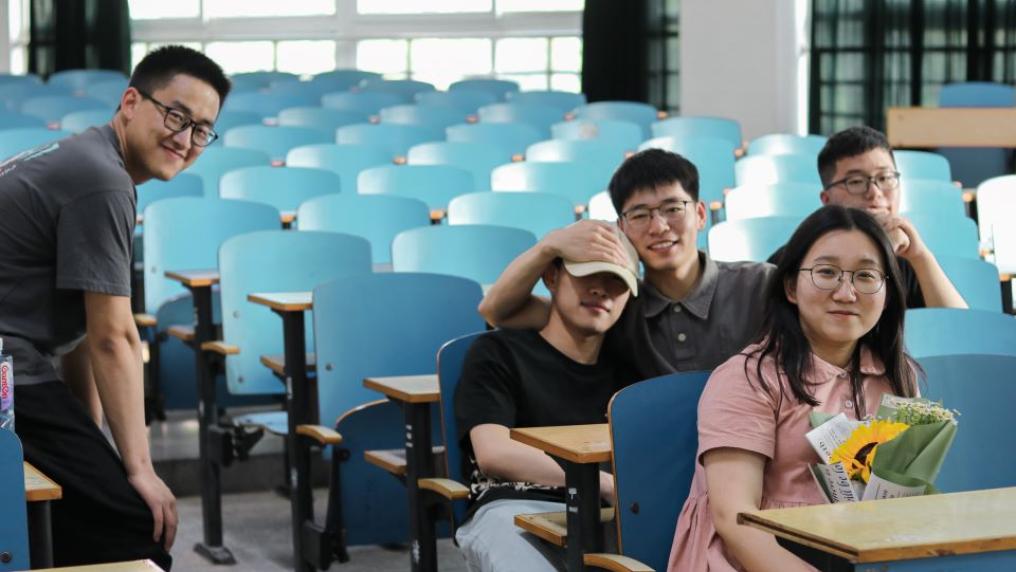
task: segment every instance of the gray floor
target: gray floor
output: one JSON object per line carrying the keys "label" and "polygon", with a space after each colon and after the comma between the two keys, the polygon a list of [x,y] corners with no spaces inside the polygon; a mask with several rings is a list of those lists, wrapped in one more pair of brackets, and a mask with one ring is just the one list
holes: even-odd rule
{"label": "gray floor", "polygon": [[[225,494],[223,501],[224,541],[236,558],[237,564],[233,566],[213,566],[193,551],[193,546],[202,539],[200,497],[186,497],[177,499],[180,522],[178,535],[172,553],[174,560],[174,571],[199,572],[272,572],[292,570],[291,531],[289,521],[289,505],[287,500],[271,492]],[[334,563],[330,569],[336,572],[409,571],[409,553],[407,549],[370,546],[350,548],[351,560],[344,564]],[[463,572],[467,569],[461,555],[449,539],[438,541],[439,569],[443,572]],[[315,492],[315,499],[324,499],[325,491],[319,490]],[[322,514],[322,505],[317,507],[317,513]]]}

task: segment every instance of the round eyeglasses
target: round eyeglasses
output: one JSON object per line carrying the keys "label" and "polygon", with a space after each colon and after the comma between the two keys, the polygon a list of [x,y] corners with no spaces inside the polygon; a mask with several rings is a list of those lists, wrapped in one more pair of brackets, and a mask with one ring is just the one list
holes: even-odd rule
{"label": "round eyeglasses", "polygon": [[673,200],[654,208],[644,207],[636,207],[622,213],[622,218],[633,230],[640,231],[648,228],[653,217],[654,213],[658,213],[669,225],[674,225],[684,222],[688,204],[695,202],[688,200]]}
{"label": "round eyeglasses", "polygon": [[852,175],[831,183],[824,188],[827,189],[839,185],[844,187],[848,193],[855,195],[860,195],[866,193],[873,182],[881,191],[886,192],[895,190],[899,185],[900,173],[896,172],[889,172],[873,176],[856,175]]}
{"label": "round eyeglasses", "polygon": [[159,101],[146,92],[139,89],[138,92],[141,96],[150,101],[164,114],[164,125],[174,133],[178,133],[193,127],[191,134],[191,140],[193,144],[199,147],[205,147],[209,145],[218,138],[218,134],[212,129],[196,122],[182,111],[168,106]]}
{"label": "round eyeglasses", "polygon": [[842,283],[844,274],[849,273],[851,286],[860,294],[875,294],[881,290],[886,278],[885,274],[875,269],[844,270],[835,265],[827,264],[817,264],[809,268],[800,268],[798,272],[809,272],[813,283],[818,289],[830,291],[838,289]]}

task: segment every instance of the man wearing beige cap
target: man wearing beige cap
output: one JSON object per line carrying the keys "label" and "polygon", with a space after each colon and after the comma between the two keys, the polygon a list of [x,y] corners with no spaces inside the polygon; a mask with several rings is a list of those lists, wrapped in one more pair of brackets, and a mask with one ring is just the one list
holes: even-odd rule
{"label": "man wearing beige cap", "polygon": [[[564,552],[515,527],[513,521],[515,514],[564,511],[564,471],[544,452],[509,439],[509,428],[518,427],[604,423],[608,403],[614,392],[634,377],[600,356],[606,332],[617,322],[630,296],[637,296],[637,253],[621,232],[615,230],[624,250],[624,259],[578,262],[556,259],[543,272],[542,278],[551,295],[549,320],[541,330],[498,330],[479,337],[468,351],[454,402],[465,473],[470,475],[470,508],[466,521],[455,534],[471,571],[494,572],[504,570],[550,571],[563,569]],[[614,488],[612,475],[601,471],[600,488],[603,500],[612,500]]]}

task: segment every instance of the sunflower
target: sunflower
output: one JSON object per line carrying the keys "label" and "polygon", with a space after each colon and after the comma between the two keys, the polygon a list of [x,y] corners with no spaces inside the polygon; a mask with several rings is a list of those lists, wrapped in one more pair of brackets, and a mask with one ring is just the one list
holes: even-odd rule
{"label": "sunflower", "polygon": [[872,420],[857,427],[852,433],[849,438],[832,453],[829,463],[842,463],[850,478],[867,483],[870,477],[871,467],[878,445],[891,440],[910,427],[904,423],[881,420]]}

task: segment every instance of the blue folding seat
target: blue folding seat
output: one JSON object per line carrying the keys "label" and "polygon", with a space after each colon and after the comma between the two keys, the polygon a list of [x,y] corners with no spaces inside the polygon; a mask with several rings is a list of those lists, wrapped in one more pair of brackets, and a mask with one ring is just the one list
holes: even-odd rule
{"label": "blue folding seat", "polygon": [[437,106],[427,106],[412,104],[405,104],[384,108],[379,111],[380,123],[389,123],[411,125],[418,125],[442,130],[451,125],[465,122],[468,114],[455,107]]}
{"label": "blue folding seat", "polygon": [[452,199],[448,205],[448,221],[449,225],[471,224],[494,225],[522,229],[531,232],[538,240],[551,231],[568,225],[575,221],[574,208],[571,201],[560,195],[538,192],[515,193],[495,192],[479,192],[462,195]]}
{"label": "blue folding seat", "polygon": [[112,116],[113,110],[101,101],[87,97],[67,96],[42,96],[40,97],[33,97],[22,102],[20,109],[22,113],[38,117],[44,120],[48,124],[58,124],[62,117],[72,112],[77,111],[98,109],[105,110]]}
{"label": "blue folding seat", "polygon": [[713,203],[723,203],[724,191],[742,183],[735,183],[735,145],[726,139],[700,137],[660,137],[646,141],[640,146],[640,150],[655,148],[667,150],[681,155],[693,163],[699,171],[699,198],[711,207]]}
{"label": "blue folding seat", "polygon": [[104,102],[111,110],[116,109],[119,105],[123,95],[127,88],[129,83],[127,78],[123,77],[89,84],[85,86],[83,95]]}
{"label": "blue folding seat", "polygon": [[530,104],[553,107],[564,113],[568,112],[587,103],[585,94],[559,91],[520,91],[518,92],[511,92],[506,95],[506,100],[511,103]]}
{"label": "blue folding seat", "polygon": [[109,123],[113,116],[114,112],[109,109],[91,109],[71,112],[63,116],[59,121],[60,129],[74,133],[79,133],[84,131],[93,126],[100,126]]}
{"label": "blue folding seat", "polygon": [[400,157],[404,160],[411,147],[419,144],[444,140],[444,135],[442,129],[418,125],[360,123],[339,128],[336,133],[336,141],[340,144],[348,144],[367,145],[383,149],[388,153],[389,161]]}
{"label": "blue folding seat", "polygon": [[544,162],[573,162],[608,166],[614,168],[618,167],[625,158],[627,153],[634,151],[621,143],[608,139],[554,139],[535,143],[527,148],[525,155],[527,161]]}
{"label": "blue folding seat", "polygon": [[75,92],[80,93],[85,91],[89,85],[112,80],[123,80],[127,78],[122,71],[116,70],[90,69],[77,69],[75,70],[69,70],[57,71],[50,75],[47,81],[50,85],[63,87]]}
{"label": "blue folding seat", "polygon": [[300,230],[312,230],[338,232],[363,237],[370,242],[373,262],[376,270],[381,265],[391,265],[391,243],[396,235],[407,229],[430,225],[430,210],[425,202],[412,198],[390,195],[377,195],[342,193],[316,197],[301,204],[297,212],[297,223]]}
{"label": "blue folding seat", "polygon": [[24,151],[30,150],[42,145],[73,135],[69,132],[60,130],[52,130],[44,128],[16,128],[4,130],[0,130],[0,162]]}
{"label": "blue folding seat", "polygon": [[514,93],[519,91],[519,87],[518,83],[513,81],[485,78],[477,78],[473,79],[466,79],[454,82],[448,88],[449,92],[462,91],[476,91],[489,93],[495,96],[498,101],[504,101],[509,93]]}
{"label": "blue folding seat", "polygon": [[328,91],[338,91],[347,90],[360,84],[363,80],[380,78],[381,75],[375,72],[353,69],[338,69],[314,75],[310,82],[328,87]]}
{"label": "blue folding seat", "polygon": [[734,188],[726,195],[724,212],[727,221],[765,217],[795,217],[801,220],[822,206],[819,191],[812,185],[797,183],[778,183],[770,185],[747,185]]}
{"label": "blue folding seat", "polygon": [[948,221],[966,216],[962,191],[950,182],[943,180],[912,179],[907,177],[902,177],[900,181],[900,212],[905,216],[916,214],[939,217],[944,221]]}
{"label": "blue folding seat", "polygon": [[251,125],[264,125],[264,119],[261,114],[250,111],[236,111],[222,110],[216,120],[213,129],[221,136],[212,145],[219,146],[223,145],[223,135],[232,128],[237,127]]}
{"label": "blue folding seat", "polygon": [[553,107],[534,104],[512,103],[498,103],[482,107],[476,112],[481,123],[523,123],[528,124],[538,129],[543,137],[550,138],[550,127],[563,119],[563,113],[558,109]]}
{"label": "blue folding seat", "polygon": [[816,189],[821,189],[821,181],[818,173],[816,157],[809,155],[797,155],[786,154],[782,155],[759,155],[743,157],[735,163],[735,179],[738,186],[745,185],[764,185],[788,182],[795,182],[815,185]]}
{"label": "blue folding seat", "polygon": [[435,225],[427,227],[407,230],[397,235],[392,244],[392,263],[394,272],[424,272],[463,277],[482,285],[493,284],[510,262],[536,243],[536,238],[531,232],[519,229],[487,225]]}
{"label": "blue folding seat", "polygon": [[0,571],[4,572],[29,569],[30,561],[24,467],[24,459],[21,444],[15,432],[7,430],[0,430],[0,516],[0,551],[5,557],[0,563]]}
{"label": "blue folding seat", "polygon": [[447,165],[387,165],[367,169],[361,172],[358,179],[358,189],[361,194],[370,194],[391,195],[416,199],[422,201],[432,210],[445,210],[452,198],[475,191],[472,173],[463,169]]}
{"label": "blue folding seat", "polygon": [[36,116],[28,115],[19,112],[9,111],[0,108],[0,130],[5,130],[19,128],[46,128],[46,122],[42,119]]}
{"label": "blue folding seat", "polygon": [[305,201],[323,195],[340,193],[341,184],[339,175],[329,170],[318,168],[286,166],[288,167],[254,166],[233,170],[223,175],[220,184],[220,196],[225,199],[237,199],[269,204],[281,212],[295,211]]}
{"label": "blue folding seat", "polygon": [[9,111],[20,111],[21,104],[26,100],[38,97],[53,96],[73,96],[72,91],[68,88],[61,86],[24,81],[6,85],[0,91],[0,103],[2,103],[2,107]]}
{"label": "blue folding seat", "polygon": [[278,126],[302,127],[319,130],[328,134],[330,138],[334,138],[338,128],[365,122],[368,116],[363,113],[318,107],[295,107],[285,109],[279,112],[278,119]]}
{"label": "blue folding seat", "polygon": [[946,222],[935,213],[910,212],[907,217],[916,228],[927,247],[937,256],[951,256],[976,259],[980,257],[980,250],[977,225],[972,219],[965,217],[954,217]]}
{"label": "blue folding seat", "polygon": [[204,185],[204,196],[208,198],[219,198],[219,183],[222,175],[230,170],[243,167],[259,165],[271,165],[271,158],[267,153],[259,150],[235,147],[213,146],[205,149],[198,158],[185,172],[195,174],[202,178]]}
{"label": "blue folding seat", "polygon": [[381,92],[362,92],[340,91],[321,95],[320,102],[323,107],[355,112],[369,115],[376,114],[383,108],[408,103],[405,98],[397,94]]}
{"label": "blue folding seat", "polygon": [[624,101],[604,101],[578,106],[573,112],[574,118],[596,120],[604,119],[629,121],[637,124],[642,128],[644,138],[648,139],[651,134],[650,126],[661,118],[661,113],[653,106],[645,103]]}
{"label": "blue folding seat", "polygon": [[328,133],[304,127],[299,127],[256,125],[246,125],[232,128],[224,134],[224,146],[258,150],[268,154],[273,162],[283,163],[291,150],[298,147],[316,144],[331,143],[334,137]]}
{"label": "blue folding seat", "polygon": [[994,264],[975,258],[940,255],[936,254],[936,258],[946,275],[962,296],[970,309],[993,311],[998,312],[1002,310],[1002,303],[1000,277],[1000,271]]}
{"label": "blue folding seat", "polygon": [[643,134],[640,126],[632,122],[620,120],[591,120],[578,119],[553,124],[551,130],[553,139],[572,140],[604,140],[613,142],[629,151],[635,151],[643,141]]}
{"label": "blue folding seat", "polygon": [[901,174],[901,178],[912,179],[933,180],[949,182],[953,180],[948,159],[941,154],[924,151],[902,150],[896,150],[894,155],[897,171]]}
{"label": "blue folding seat", "polygon": [[271,87],[273,83],[288,81],[299,81],[299,77],[294,74],[284,72],[272,71],[259,71],[234,74],[229,78],[235,91],[239,92],[248,91],[254,91]]}
{"label": "blue folding seat", "polygon": [[787,242],[804,217],[762,217],[727,221],[712,226],[708,233],[709,254],[714,260],[731,262],[742,261],[765,262],[770,256]]}
{"label": "blue folding seat", "polygon": [[[1016,321],[1012,316],[993,310],[938,308],[909,309],[906,313],[905,341],[907,352],[913,357],[920,360],[927,357],[960,354],[974,354],[1016,356]],[[981,379],[968,374],[967,383],[980,383]]]}
{"label": "blue folding seat", "polygon": [[614,169],[612,165],[602,165],[566,162],[542,162],[526,161],[501,166],[493,170],[491,177],[491,189],[497,191],[537,191],[560,195],[567,198],[576,206],[586,205],[591,197],[607,188]]}
{"label": "blue folding seat", "polygon": [[748,155],[806,154],[817,156],[827,141],[827,137],[816,135],[769,134],[756,138],[750,142],[747,151]]}
{"label": "blue folding seat", "polygon": [[706,117],[683,116],[679,117],[673,117],[651,124],[653,137],[659,137],[694,138],[705,137],[723,139],[729,141],[736,148],[740,148],[743,143],[740,124],[735,120],[718,117]]}
{"label": "blue folding seat", "polygon": [[500,147],[506,158],[522,157],[529,146],[544,139],[538,129],[530,125],[522,123],[473,123],[448,126],[446,130],[448,142],[478,143],[486,145],[495,145]]}
{"label": "blue folding seat", "polygon": [[[953,178],[962,182],[965,188],[975,187],[986,179],[1011,173],[1010,167],[1012,155],[1010,150],[994,148],[942,148],[937,151],[947,158],[950,164]],[[1011,107],[1016,105],[1016,87],[1006,84],[982,82],[966,82],[943,85],[940,91],[938,103],[939,107]]]}
{"label": "blue folding seat", "polygon": [[436,142],[416,145],[410,149],[407,157],[409,165],[448,165],[467,170],[474,175],[474,190],[481,191],[490,189],[491,181],[491,171],[498,166],[509,162],[511,158],[505,158],[500,148],[494,145],[486,145],[475,143],[443,142]]}
{"label": "blue folding seat", "polygon": [[380,148],[366,145],[328,144],[309,145],[298,147],[290,151],[286,158],[287,166],[310,167],[330,170],[338,174],[341,180],[342,190],[350,193],[357,192],[357,180],[360,172],[371,167],[391,164],[391,157],[388,152]]}
{"label": "blue folding seat", "polygon": [[435,86],[429,83],[420,81],[403,79],[404,80],[389,80],[368,78],[362,81],[357,90],[364,93],[388,93],[396,95],[402,98],[401,103],[412,103],[416,94],[427,91],[436,91]]}
{"label": "blue folding seat", "polygon": [[416,104],[423,106],[435,106],[456,108],[462,111],[463,115],[475,113],[480,107],[498,102],[497,96],[487,91],[459,90],[455,91],[437,91],[421,92],[415,95]]}
{"label": "blue folding seat", "polygon": [[318,104],[321,96],[314,93],[273,93],[269,91],[251,91],[245,92],[231,93],[222,107],[222,111],[240,111],[257,113],[263,118],[274,118],[284,109],[293,107],[314,106]]}
{"label": "blue folding seat", "polygon": [[164,181],[154,178],[136,187],[137,201],[136,209],[139,214],[143,213],[147,206],[157,201],[171,198],[188,197],[204,197],[204,181],[199,175],[183,171],[168,181]]}

